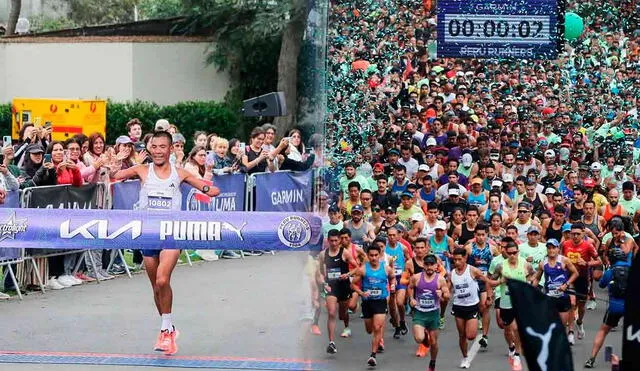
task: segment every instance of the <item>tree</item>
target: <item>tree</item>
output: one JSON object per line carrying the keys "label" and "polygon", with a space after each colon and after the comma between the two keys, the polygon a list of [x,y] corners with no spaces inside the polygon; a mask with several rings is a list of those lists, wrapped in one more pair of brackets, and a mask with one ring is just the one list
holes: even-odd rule
{"label": "tree", "polygon": [[149,19],[168,18],[175,17],[183,14],[184,8],[181,0],[139,0],[137,5],[140,17],[143,20]]}
{"label": "tree", "polygon": [[12,35],[15,33],[15,29],[18,21],[21,9],[22,1],[20,0],[11,0],[10,9],[8,20],[7,29],[6,27],[5,35]]}
{"label": "tree", "polygon": [[134,10],[137,0],[69,0],[70,11],[69,18],[76,24],[88,26],[93,25],[111,24],[129,22],[134,21]]}
{"label": "tree", "polygon": [[295,126],[297,71],[297,63],[308,12],[306,0],[182,0],[192,5],[186,22],[179,28],[179,32],[188,32],[202,28],[210,28],[215,40],[215,44],[207,58],[208,63],[212,63],[220,69],[230,71],[233,80],[238,83],[238,95],[244,99],[278,90],[284,91],[289,115],[276,119],[275,124],[282,133]]}
{"label": "tree", "polygon": [[290,14],[290,18],[283,35],[278,62],[278,79],[277,90],[285,93],[288,115],[275,118],[274,123],[280,133],[284,133],[293,127],[296,123],[297,97],[298,59],[300,53],[303,36],[306,26],[306,22],[308,13],[306,0],[292,0],[293,2]]}

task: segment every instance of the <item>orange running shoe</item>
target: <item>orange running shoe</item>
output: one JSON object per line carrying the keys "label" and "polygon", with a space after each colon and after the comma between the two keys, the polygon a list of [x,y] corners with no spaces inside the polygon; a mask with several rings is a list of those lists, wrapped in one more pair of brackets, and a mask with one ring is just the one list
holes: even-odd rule
{"label": "orange running shoe", "polygon": [[164,354],[168,356],[170,356],[176,354],[178,350],[178,347],[176,341],[179,335],[179,333],[174,327],[174,331],[170,333],[166,336],[167,342],[166,341],[167,347],[168,348],[165,348]]}
{"label": "orange running shoe", "polygon": [[416,352],[416,356],[421,358],[426,356],[427,350],[426,346],[423,344],[419,344]]}
{"label": "orange running shoe", "polygon": [[164,346],[165,341],[165,337],[169,334],[168,333],[167,331],[160,331],[159,335],[158,336],[157,341],[154,347],[154,351],[165,351],[166,349]]}
{"label": "orange running shoe", "polygon": [[315,335],[321,335],[321,331],[318,325],[312,325],[311,329],[311,333]]}

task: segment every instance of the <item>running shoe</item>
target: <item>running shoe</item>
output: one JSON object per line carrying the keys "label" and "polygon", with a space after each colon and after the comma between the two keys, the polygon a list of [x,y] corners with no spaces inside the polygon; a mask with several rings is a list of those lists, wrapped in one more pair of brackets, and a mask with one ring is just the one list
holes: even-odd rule
{"label": "running shoe", "polygon": [[586,305],[586,309],[591,310],[595,310],[597,307],[597,303],[595,299],[592,299],[588,301]]}
{"label": "running shoe", "polygon": [[512,349],[509,349],[508,356],[509,362],[512,363],[513,363],[513,359],[515,356],[515,346],[512,351]]}
{"label": "running shoe", "polygon": [[426,356],[428,348],[423,344],[419,344],[416,352],[416,356],[421,358]]}
{"label": "running shoe", "polygon": [[384,345],[384,341],[385,340],[381,339],[378,347],[377,353],[383,353],[385,350]]}
{"label": "running shoe", "polygon": [[94,282],[95,280],[96,279],[88,276],[83,273],[78,273],[74,276],[77,278],[83,281],[88,282]]}
{"label": "running shoe", "polygon": [[577,324],[576,322],[577,333],[577,337],[579,340],[584,338],[585,335],[584,324]]}
{"label": "running shoe", "polygon": [[400,327],[396,327],[395,330],[393,337],[395,339],[400,339],[401,333],[401,329]]}
{"label": "running shoe", "polygon": [[7,300],[11,298],[11,296],[2,292],[0,292],[0,300]]}
{"label": "running shoe", "polygon": [[486,349],[488,346],[488,339],[487,337],[483,335],[479,341],[480,348],[482,349]]}
{"label": "running shoe", "polygon": [[568,335],[568,341],[571,346],[575,345],[575,337],[573,331],[570,331]]}
{"label": "running shoe", "polygon": [[367,362],[368,365],[372,367],[375,367],[377,364],[376,358],[372,356],[370,356]]}
{"label": "running shoe", "polygon": [[341,334],[341,337],[346,338],[350,337],[351,335],[351,331],[348,327],[346,328],[345,328]]}
{"label": "running shoe", "polygon": [[315,335],[321,335],[321,331],[318,325],[312,325],[311,329],[311,333]]}
{"label": "running shoe", "polygon": [[444,317],[441,317],[440,320],[440,324],[439,328],[440,330],[444,330],[445,328],[446,321]]}
{"label": "running shoe", "polygon": [[468,369],[470,366],[470,362],[469,362],[467,357],[466,357],[462,358],[462,359],[459,367],[464,369]]}
{"label": "running shoe", "polygon": [[515,356],[513,357],[512,370],[515,371],[521,371],[522,369],[522,365],[521,361],[520,356]]}
{"label": "running shoe", "polygon": [[435,368],[435,366],[433,366],[429,365],[427,369],[427,371],[433,371],[437,370]]}
{"label": "running shoe", "polygon": [[176,354],[178,350],[178,347],[176,341],[179,335],[179,333],[174,326],[174,331],[173,331],[166,336],[167,340],[168,338],[167,347],[164,351],[164,355],[170,356]]}
{"label": "running shoe", "polygon": [[407,334],[408,333],[408,329],[405,321],[401,321],[400,324],[401,333],[403,336]]}
{"label": "running shoe", "polygon": [[165,343],[165,338],[168,334],[168,331],[164,330],[166,331],[160,331],[156,343],[154,347],[154,351],[164,351],[165,349],[163,347]]}
{"label": "running shoe", "polygon": [[590,369],[595,367],[595,359],[593,358],[591,358],[587,360],[584,365],[584,368],[588,368]]}
{"label": "running shoe", "polygon": [[327,348],[327,353],[332,354],[336,354],[337,352],[337,348],[334,342],[330,342]]}

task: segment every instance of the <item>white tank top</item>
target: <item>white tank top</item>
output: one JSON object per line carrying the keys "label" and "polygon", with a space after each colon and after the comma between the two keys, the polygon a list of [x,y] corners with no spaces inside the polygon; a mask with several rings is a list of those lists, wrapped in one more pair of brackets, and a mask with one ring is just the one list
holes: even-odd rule
{"label": "white tank top", "polygon": [[156,174],[154,170],[154,163],[149,164],[147,178],[140,190],[138,210],[166,210],[181,211],[182,195],[180,189],[181,180],[175,166],[171,165],[171,173],[168,179],[160,179]]}
{"label": "white tank top", "polygon": [[420,235],[420,237],[427,238],[429,238],[435,234],[435,222],[433,226],[430,226],[427,220],[424,220],[424,226],[422,231]]}
{"label": "white tank top", "polygon": [[455,269],[451,269],[451,279],[453,287],[453,305],[462,306],[472,306],[479,303],[478,286],[477,282],[473,278],[470,273],[471,267],[467,264],[465,271],[460,276]]}
{"label": "white tank top", "polygon": [[517,219],[513,224],[517,229],[518,230],[518,234],[520,241],[526,241],[527,239],[527,232],[530,227],[531,227],[532,223],[531,218],[530,218],[527,223],[521,225]]}
{"label": "white tank top", "polygon": [[439,179],[438,170],[438,165],[436,162],[433,167],[431,167],[429,172],[427,174],[431,176],[434,183]]}

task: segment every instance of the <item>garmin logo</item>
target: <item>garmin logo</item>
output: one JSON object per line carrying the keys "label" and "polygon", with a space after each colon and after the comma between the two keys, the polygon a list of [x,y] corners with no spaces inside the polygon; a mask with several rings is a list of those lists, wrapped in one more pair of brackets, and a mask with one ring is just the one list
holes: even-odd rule
{"label": "garmin logo", "polygon": [[79,235],[80,235],[86,239],[97,239],[112,240],[130,231],[132,241],[142,235],[142,221],[138,220],[132,221],[109,233],[109,220],[92,220],[72,230],[70,227],[70,220],[65,220],[60,226],[60,237],[66,239],[71,239]]}
{"label": "garmin logo", "polygon": [[302,190],[283,190],[281,191],[271,193],[271,199],[272,205],[279,205],[286,204],[304,202],[304,196]]}
{"label": "garmin logo", "polygon": [[241,241],[243,241],[242,229],[246,226],[245,222],[239,229],[227,222],[212,222],[190,221],[160,221],[160,240],[167,240],[167,237],[171,237],[177,241],[218,241],[222,239],[222,231],[227,230],[236,234]]}

